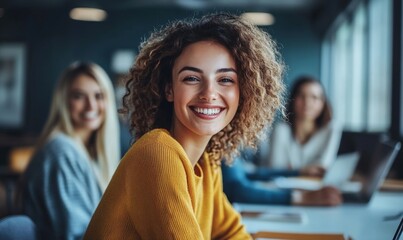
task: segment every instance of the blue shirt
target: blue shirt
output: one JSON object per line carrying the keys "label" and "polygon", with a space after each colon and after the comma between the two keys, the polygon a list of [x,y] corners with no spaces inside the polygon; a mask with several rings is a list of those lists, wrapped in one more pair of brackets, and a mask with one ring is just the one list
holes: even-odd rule
{"label": "blue shirt", "polygon": [[266,168],[257,168],[253,173],[247,173],[243,165],[243,162],[248,161],[253,161],[252,156],[245,151],[243,151],[240,157],[236,158],[231,166],[223,164],[222,171],[224,191],[231,203],[232,202],[263,204],[280,204],[289,205],[291,202],[291,191],[283,189],[273,189],[264,187],[256,183],[255,181],[267,181],[278,176],[294,176],[298,175],[298,171],[288,170],[278,170]]}

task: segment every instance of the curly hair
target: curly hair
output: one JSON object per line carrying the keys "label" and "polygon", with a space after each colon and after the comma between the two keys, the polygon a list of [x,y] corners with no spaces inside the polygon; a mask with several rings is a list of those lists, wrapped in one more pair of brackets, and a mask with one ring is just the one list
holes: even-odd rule
{"label": "curly hair", "polygon": [[240,87],[240,102],[236,113],[232,121],[223,129],[212,137],[207,146],[206,150],[214,164],[220,165],[223,158],[229,165],[232,161],[233,157],[239,154],[238,148],[245,146],[256,148],[257,141],[264,137],[263,132],[272,122],[277,109],[284,111],[283,100],[284,85],[282,79],[284,66],[275,43],[267,33],[261,30],[239,16],[229,14],[217,13],[204,16],[198,19],[177,20],[159,30],[155,30],[147,40],[140,44],[140,50],[138,56],[127,77],[126,93],[123,99],[123,107],[122,112],[129,114],[131,129],[136,138],[155,128],[164,128],[169,130],[172,124],[173,104],[167,101],[165,97],[165,87],[172,82],[172,70],[175,61],[186,47],[193,43],[205,40],[212,40],[226,47],[235,60]]}

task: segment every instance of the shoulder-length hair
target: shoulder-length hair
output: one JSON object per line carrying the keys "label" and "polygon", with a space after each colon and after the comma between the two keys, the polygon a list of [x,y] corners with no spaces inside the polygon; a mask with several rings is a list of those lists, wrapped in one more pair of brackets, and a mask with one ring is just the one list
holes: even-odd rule
{"label": "shoulder-length hair", "polygon": [[[119,146],[120,142],[119,135],[118,116],[116,108],[113,86],[110,79],[107,74],[99,65],[92,63],[75,62],[65,69],[58,82],[54,91],[49,115],[39,141],[39,147],[43,146],[53,134],[60,132],[65,134],[74,138],[88,156],[97,160],[100,167],[104,183],[107,183],[111,178],[120,157],[120,150]],[[69,92],[72,84],[79,75],[85,75],[92,78],[99,84],[105,100],[105,108],[104,121],[93,136],[93,140],[90,147],[94,152],[88,152],[82,142],[75,138],[75,132],[69,109]]]}
{"label": "shoulder-length hair", "polygon": [[235,59],[240,87],[240,100],[238,109],[232,121],[221,131],[212,137],[206,149],[210,157],[216,164],[220,164],[221,159],[225,159],[229,164],[242,145],[256,147],[256,143],[262,135],[263,130],[272,122],[276,110],[283,107],[282,102],[282,97],[284,86],[282,81],[283,65],[275,43],[267,33],[238,16],[227,14],[211,14],[197,19],[179,20],[171,23],[159,30],[154,31],[149,38],[140,45],[140,51],[137,58],[128,75],[127,90],[123,100],[123,111],[130,114],[130,122],[133,135],[138,138],[147,132],[155,128],[164,128],[170,130],[172,122],[173,104],[167,101],[165,97],[165,89],[167,85],[172,83],[172,71],[174,63],[185,47],[193,43],[205,40],[214,41],[226,47]]}
{"label": "shoulder-length hair", "polygon": [[295,132],[295,118],[296,118],[294,110],[295,106],[295,99],[299,92],[302,86],[306,84],[317,84],[321,87],[322,91],[322,99],[324,103],[324,106],[320,114],[315,121],[317,128],[321,128],[327,124],[332,120],[332,112],[330,104],[325,94],[324,88],[321,82],[310,76],[301,76],[296,79],[291,90],[289,101],[287,105],[286,112],[287,117],[292,129],[293,133]]}

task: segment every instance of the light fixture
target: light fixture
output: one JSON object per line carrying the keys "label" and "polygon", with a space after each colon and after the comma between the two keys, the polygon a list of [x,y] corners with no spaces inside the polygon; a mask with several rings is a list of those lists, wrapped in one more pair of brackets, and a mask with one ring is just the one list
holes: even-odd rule
{"label": "light fixture", "polygon": [[261,12],[248,12],[244,13],[240,16],[251,22],[252,24],[260,26],[266,26],[274,24],[275,20],[273,15],[269,13]]}
{"label": "light fixture", "polygon": [[70,12],[70,18],[81,21],[97,21],[95,22],[103,21],[106,19],[107,15],[106,11],[98,8],[82,7],[76,7],[78,8],[73,8]]}

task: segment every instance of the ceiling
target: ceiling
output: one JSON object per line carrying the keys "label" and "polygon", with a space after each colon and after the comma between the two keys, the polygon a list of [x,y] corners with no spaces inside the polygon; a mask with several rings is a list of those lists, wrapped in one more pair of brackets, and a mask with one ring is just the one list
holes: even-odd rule
{"label": "ceiling", "polygon": [[294,10],[311,12],[321,6],[326,0],[113,0],[115,1],[109,0],[0,0],[0,7],[11,8],[58,8],[72,5],[73,4],[86,4],[94,6],[99,6],[108,9],[122,9],[146,7],[177,7],[192,10],[225,9],[237,8],[239,10],[250,10],[273,11],[294,11]]}

